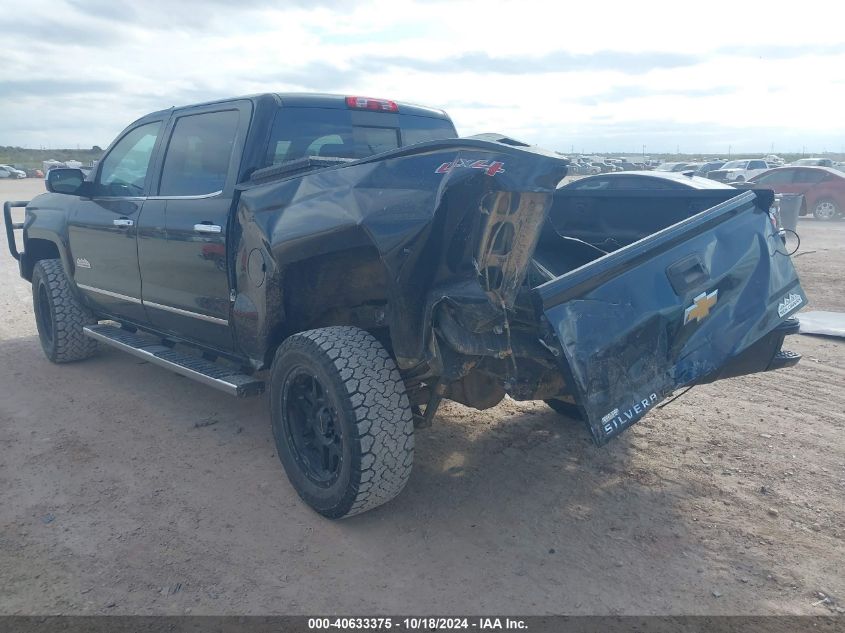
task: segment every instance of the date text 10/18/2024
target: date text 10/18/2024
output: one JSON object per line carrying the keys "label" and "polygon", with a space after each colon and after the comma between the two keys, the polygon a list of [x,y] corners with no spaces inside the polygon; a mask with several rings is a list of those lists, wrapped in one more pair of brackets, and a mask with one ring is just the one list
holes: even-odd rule
{"label": "date text 10/18/2024", "polygon": [[423,630],[524,630],[528,627],[524,620],[517,618],[481,617],[471,618],[455,617],[451,618],[439,617],[405,617],[401,618],[379,617],[352,617],[340,618],[308,618],[308,630],[336,630],[375,629],[404,631]]}

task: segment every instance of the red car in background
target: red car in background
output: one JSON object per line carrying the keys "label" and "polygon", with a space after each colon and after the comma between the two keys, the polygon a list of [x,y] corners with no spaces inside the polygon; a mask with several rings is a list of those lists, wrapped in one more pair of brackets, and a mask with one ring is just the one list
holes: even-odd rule
{"label": "red car in background", "polygon": [[787,166],[769,170],[751,179],[748,183],[754,188],[766,188],[782,194],[787,193],[802,194],[805,198],[799,215],[811,214],[819,220],[831,220],[842,216],[845,211],[845,173],[826,167],[800,166]]}

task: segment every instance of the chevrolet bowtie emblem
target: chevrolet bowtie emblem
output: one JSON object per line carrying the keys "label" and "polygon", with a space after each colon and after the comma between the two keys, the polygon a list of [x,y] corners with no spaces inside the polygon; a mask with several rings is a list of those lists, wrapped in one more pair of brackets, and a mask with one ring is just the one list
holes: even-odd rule
{"label": "chevrolet bowtie emblem", "polygon": [[684,325],[694,320],[699,322],[708,316],[712,307],[716,305],[719,290],[715,290],[710,293],[702,293],[693,299],[693,304],[686,309],[684,315]]}

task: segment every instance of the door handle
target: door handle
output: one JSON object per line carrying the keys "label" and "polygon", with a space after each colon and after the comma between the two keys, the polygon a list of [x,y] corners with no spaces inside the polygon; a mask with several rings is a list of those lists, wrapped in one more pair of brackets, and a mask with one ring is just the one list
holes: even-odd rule
{"label": "door handle", "polygon": [[134,221],[131,219],[125,218],[113,219],[113,224],[118,227],[131,227],[134,225]]}
{"label": "door handle", "polygon": [[222,233],[222,228],[221,226],[208,223],[200,223],[194,225],[194,231],[201,233],[205,233],[218,234]]}
{"label": "door handle", "polygon": [[692,254],[674,263],[667,268],[666,273],[673,288],[679,296],[685,294],[689,289],[700,285],[710,280],[710,272],[698,254]]}

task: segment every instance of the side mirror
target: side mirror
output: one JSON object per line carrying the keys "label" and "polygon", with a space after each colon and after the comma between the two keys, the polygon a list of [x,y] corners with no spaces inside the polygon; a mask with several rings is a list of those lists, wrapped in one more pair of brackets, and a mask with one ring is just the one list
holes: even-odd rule
{"label": "side mirror", "polygon": [[85,175],[80,169],[72,168],[55,168],[48,171],[45,182],[46,190],[53,193],[68,194],[73,195],[78,193],[85,179]]}

